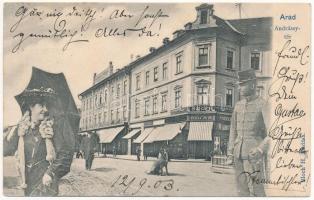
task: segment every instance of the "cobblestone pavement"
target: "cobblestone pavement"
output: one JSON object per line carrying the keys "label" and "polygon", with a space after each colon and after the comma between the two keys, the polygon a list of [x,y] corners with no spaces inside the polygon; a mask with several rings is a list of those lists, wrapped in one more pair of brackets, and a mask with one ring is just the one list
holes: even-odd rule
{"label": "cobblestone pavement", "polygon": [[[60,196],[236,196],[235,182],[233,174],[223,173],[215,173],[211,168],[209,163],[170,162],[168,163],[169,176],[165,176],[147,175],[154,161],[135,161],[106,158],[96,158],[93,163],[92,170],[88,171],[84,169],[85,164],[83,159],[74,159],[71,168],[71,172],[62,179],[60,183]],[[16,175],[12,160],[4,158],[4,194],[10,196],[22,195],[21,193],[12,187],[16,181]]]}

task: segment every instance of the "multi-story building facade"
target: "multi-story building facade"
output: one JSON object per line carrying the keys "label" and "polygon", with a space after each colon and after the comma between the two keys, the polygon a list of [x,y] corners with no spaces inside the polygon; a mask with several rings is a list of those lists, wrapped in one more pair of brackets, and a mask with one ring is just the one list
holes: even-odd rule
{"label": "multi-story building facade", "polygon": [[[270,75],[271,25],[271,18],[260,18],[229,20],[222,19],[214,15],[213,5],[203,4],[196,7],[197,15],[196,21],[185,24],[184,29],[175,31],[172,40],[165,38],[161,47],[157,48],[150,48],[150,53],[136,60],[123,69],[119,74],[123,74],[124,79],[129,80],[130,88],[129,104],[130,114],[128,119],[129,133],[121,138],[128,141],[127,153],[135,154],[136,146],[141,146],[142,153],[148,155],[156,155],[162,145],[167,145],[171,157],[207,157],[211,152],[226,153],[232,111],[235,104],[239,99],[239,92],[237,86],[237,71],[254,67],[259,78],[258,87],[258,94],[266,96],[267,81]],[[98,86],[94,86],[83,93],[84,99],[95,99],[95,95],[104,89],[97,90]],[[99,108],[91,114],[97,122],[97,112],[105,112]],[[101,82],[103,86],[98,88],[106,88],[106,80],[112,80],[111,75]],[[123,104],[117,104],[108,110],[122,109]],[[120,73],[124,70],[129,73]],[[83,120],[87,118],[82,116]]]}
{"label": "multi-story building facade", "polygon": [[130,83],[129,68],[124,68],[113,72],[113,66],[111,61],[107,69],[98,74],[94,74],[93,82],[93,86],[82,92],[79,96],[82,102],[81,111],[80,132],[94,131],[99,135],[100,143],[100,149],[106,148],[107,152],[112,152],[114,147],[118,153],[127,153],[127,146],[126,141],[120,139],[128,132],[129,110],[129,99]]}

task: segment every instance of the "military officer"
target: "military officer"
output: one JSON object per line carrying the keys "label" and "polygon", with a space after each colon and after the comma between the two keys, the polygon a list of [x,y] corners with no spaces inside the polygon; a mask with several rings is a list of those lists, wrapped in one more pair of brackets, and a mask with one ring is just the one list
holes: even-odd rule
{"label": "military officer", "polygon": [[235,173],[236,177],[238,194],[241,196],[265,196],[265,193],[263,184],[256,184],[255,180],[263,177],[262,162],[262,155],[266,153],[269,139],[266,137],[267,133],[264,118],[265,113],[264,110],[266,105],[264,100],[256,95],[256,80],[255,71],[250,69],[238,73],[241,100],[236,103],[232,116],[228,149],[228,157],[227,164],[232,164],[234,161],[235,167]]}

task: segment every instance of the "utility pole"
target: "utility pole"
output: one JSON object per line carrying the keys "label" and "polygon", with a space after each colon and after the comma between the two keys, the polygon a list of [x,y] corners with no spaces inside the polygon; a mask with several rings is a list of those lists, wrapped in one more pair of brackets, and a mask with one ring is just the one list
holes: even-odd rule
{"label": "utility pole", "polygon": [[239,19],[243,18],[242,17],[241,15],[242,3],[237,3],[234,5],[238,7],[239,15]]}

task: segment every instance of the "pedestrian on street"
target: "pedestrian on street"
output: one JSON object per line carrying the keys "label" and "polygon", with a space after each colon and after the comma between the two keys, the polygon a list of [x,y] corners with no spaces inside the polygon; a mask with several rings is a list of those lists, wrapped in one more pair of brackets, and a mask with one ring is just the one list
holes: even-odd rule
{"label": "pedestrian on street", "polygon": [[22,183],[18,188],[23,189],[25,196],[56,196],[58,193],[58,187],[60,178],[67,174],[70,170],[74,152],[74,135],[67,120],[59,116],[55,113],[55,106],[54,102],[56,98],[56,92],[51,88],[39,87],[41,88],[29,88],[15,98],[20,102],[23,116],[14,132],[4,137],[3,144],[4,156],[8,156],[12,155],[16,152],[18,168]]}
{"label": "pedestrian on street", "polygon": [[[242,100],[236,103],[232,116],[231,122],[229,142],[227,164],[232,164],[234,161],[235,167],[235,172],[237,183],[237,188],[239,196],[265,196],[265,192],[263,184],[258,184],[251,179],[253,178],[261,180],[263,176],[263,155],[267,154],[267,150],[269,139],[266,135],[266,126],[264,121],[265,117],[265,102],[256,95],[256,78],[254,70],[246,70],[238,73],[239,77],[239,83]],[[253,173],[253,177],[248,175]]]}
{"label": "pedestrian on street", "polygon": [[117,154],[116,150],[116,146],[114,144],[113,149],[113,156],[115,159],[116,156],[116,152]]}
{"label": "pedestrian on street", "polygon": [[84,137],[82,141],[83,144],[82,145],[84,150],[85,165],[85,169],[87,170],[91,170],[92,165],[94,158],[96,150],[96,146],[98,142],[97,140],[97,136],[93,133],[90,133],[90,132],[85,136]]}
{"label": "pedestrian on street", "polygon": [[103,147],[102,152],[105,158],[107,157],[106,154],[106,149],[107,148]]}
{"label": "pedestrian on street", "polygon": [[137,146],[136,151],[137,156],[137,160],[140,161],[141,151],[142,153],[140,146]]}

